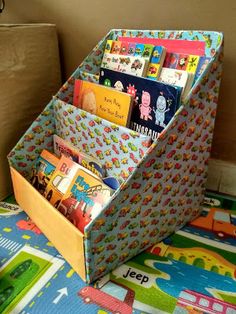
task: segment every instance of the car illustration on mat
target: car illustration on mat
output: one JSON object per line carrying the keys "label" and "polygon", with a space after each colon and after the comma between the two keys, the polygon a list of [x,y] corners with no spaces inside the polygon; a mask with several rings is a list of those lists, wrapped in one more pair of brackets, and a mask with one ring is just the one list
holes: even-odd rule
{"label": "car illustration on mat", "polygon": [[103,287],[99,289],[89,286],[85,287],[80,290],[78,294],[81,296],[85,303],[92,303],[102,307],[103,308],[116,314],[131,314],[133,310],[132,311],[132,307],[134,300],[135,292],[130,289],[120,284],[114,283],[116,282],[108,281]]}
{"label": "car illustration on mat", "polygon": [[208,213],[207,216],[201,216],[196,219],[190,223],[191,226],[204,229],[207,230],[212,231],[217,234],[217,236],[221,238],[230,237],[236,238],[236,225],[232,224],[231,219],[231,212],[223,209],[215,208],[211,208]]}

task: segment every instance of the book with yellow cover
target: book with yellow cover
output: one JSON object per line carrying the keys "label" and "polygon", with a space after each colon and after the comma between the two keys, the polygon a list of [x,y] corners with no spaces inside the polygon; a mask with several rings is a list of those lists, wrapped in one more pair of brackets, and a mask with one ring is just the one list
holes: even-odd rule
{"label": "book with yellow cover", "polygon": [[78,79],[79,80],[75,80],[73,100],[73,105],[79,108],[89,112],[98,116],[105,119],[122,126],[127,126],[129,125],[133,99],[131,95],[120,91],[120,90]]}
{"label": "book with yellow cover", "polygon": [[32,169],[32,172],[30,181],[35,188],[42,194],[43,194],[57,165],[59,162],[59,158],[56,157],[56,156],[45,149],[44,148],[37,160]]}
{"label": "book with yellow cover", "polygon": [[55,169],[45,190],[44,195],[49,202],[54,206],[57,208],[63,196],[68,190],[73,182],[75,178],[77,171],[81,166],[75,162],[71,159],[63,155],[62,155]]}

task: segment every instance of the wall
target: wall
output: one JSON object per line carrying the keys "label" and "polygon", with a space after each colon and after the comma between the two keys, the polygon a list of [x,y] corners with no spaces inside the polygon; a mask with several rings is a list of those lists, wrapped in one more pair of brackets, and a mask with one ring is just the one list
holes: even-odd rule
{"label": "wall", "polygon": [[93,0],[89,1],[83,0],[20,0],[6,0],[6,9],[0,16],[0,23],[25,23],[44,22],[55,23],[58,29],[64,78],[65,80],[101,38],[112,28],[157,29],[197,29],[223,31],[225,35],[225,49],[224,70],[215,129],[212,153],[212,157],[236,163],[236,106],[234,100],[234,91],[236,87],[236,56],[236,0],[221,1],[217,0],[178,0],[145,0],[122,0],[118,1],[104,0]]}

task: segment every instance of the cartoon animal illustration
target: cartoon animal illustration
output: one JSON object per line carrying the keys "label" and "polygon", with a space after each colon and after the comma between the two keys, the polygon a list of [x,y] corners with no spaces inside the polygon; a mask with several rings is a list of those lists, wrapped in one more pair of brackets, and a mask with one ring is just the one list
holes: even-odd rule
{"label": "cartoon animal illustration", "polygon": [[171,109],[169,108],[167,108],[167,103],[165,97],[163,95],[159,95],[156,102],[156,109],[153,109],[154,113],[155,113],[155,117],[156,119],[155,124],[162,126],[162,127],[166,127],[166,124],[164,123],[165,119],[165,113]]}
{"label": "cartoon animal illustration", "polygon": [[119,91],[123,91],[124,87],[121,81],[117,81],[114,85],[114,88],[118,90]]}
{"label": "cartoon animal illustration", "polygon": [[140,118],[145,120],[147,121],[148,119],[152,120],[152,116],[150,115],[151,111],[152,110],[150,106],[151,100],[150,94],[148,92],[144,91],[142,91],[141,104],[139,105],[140,113]]}
{"label": "cartoon animal illustration", "polygon": [[133,101],[134,105],[137,105],[138,103],[138,97],[136,96],[137,88],[136,90],[134,85],[129,84],[127,88],[127,93],[131,95],[133,97]]}

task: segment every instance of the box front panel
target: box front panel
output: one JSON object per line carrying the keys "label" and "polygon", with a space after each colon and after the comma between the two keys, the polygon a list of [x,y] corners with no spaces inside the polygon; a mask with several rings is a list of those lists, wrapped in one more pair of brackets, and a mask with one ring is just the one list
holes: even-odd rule
{"label": "box front panel", "polygon": [[32,220],[37,226],[55,246],[62,256],[64,256],[69,263],[81,277],[85,280],[84,244],[83,234],[82,234],[62,215],[45,199],[33,188],[29,182],[25,179],[13,168],[11,168],[11,173],[14,189],[15,196],[18,203],[26,212]]}

